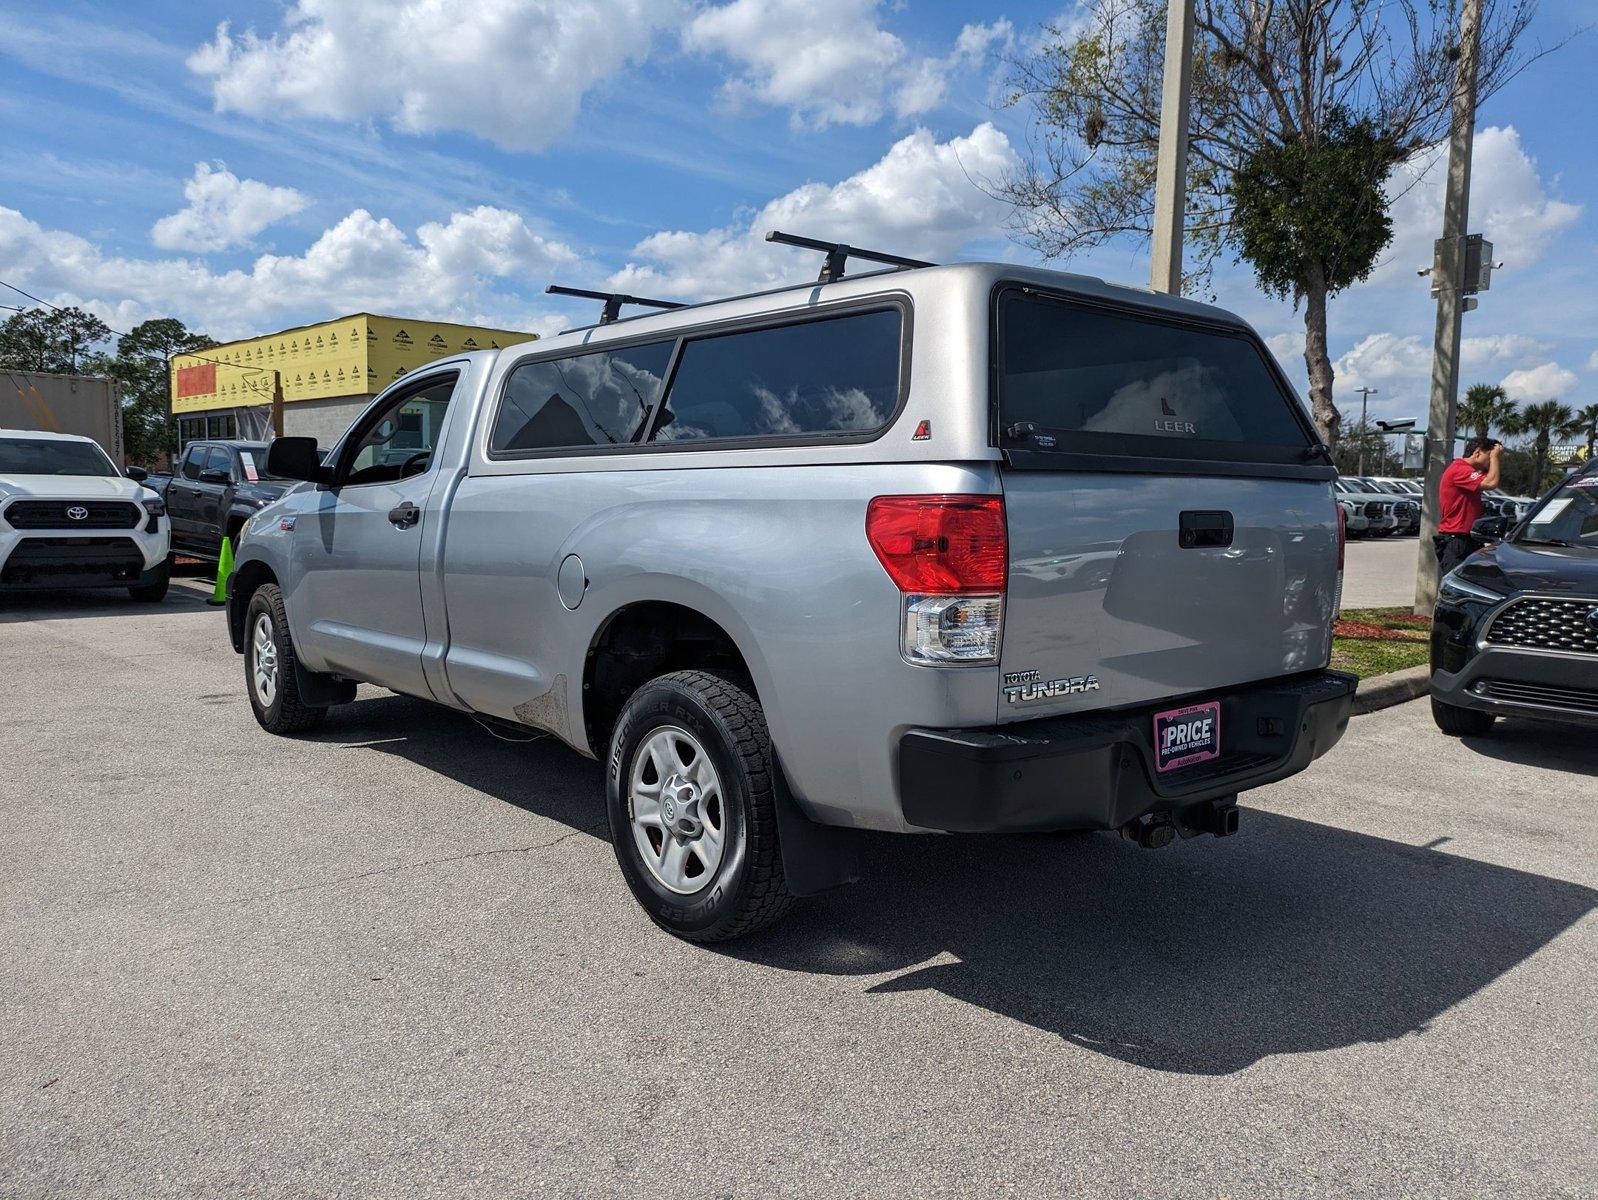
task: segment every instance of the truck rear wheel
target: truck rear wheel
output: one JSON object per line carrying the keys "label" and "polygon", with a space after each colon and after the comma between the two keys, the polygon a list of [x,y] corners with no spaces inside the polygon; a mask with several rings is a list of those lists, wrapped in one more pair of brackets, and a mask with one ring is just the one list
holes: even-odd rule
{"label": "truck rear wheel", "polygon": [[255,717],[263,728],[275,734],[288,734],[305,731],[320,725],[326,718],[327,708],[305,704],[300,695],[296,670],[297,660],[287,621],[282,594],[276,584],[263,584],[253,593],[245,619],[244,659],[247,690]]}
{"label": "truck rear wheel", "polygon": [[792,905],[779,849],[775,799],[776,775],[768,730],[758,701],[740,683],[705,671],[678,671],[651,680],[634,693],[620,715],[610,745],[607,792],[612,843],[621,871],[637,900],[661,928],[692,942],[719,942],[742,936],[775,923]]}

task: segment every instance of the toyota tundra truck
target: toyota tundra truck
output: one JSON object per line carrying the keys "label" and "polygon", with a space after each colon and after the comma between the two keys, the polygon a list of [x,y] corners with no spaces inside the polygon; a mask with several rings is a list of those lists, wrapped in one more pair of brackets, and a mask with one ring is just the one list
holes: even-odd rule
{"label": "toyota tundra truck", "polygon": [[[611,839],[622,876],[655,923],[687,940],[720,941],[769,925],[799,896],[851,877],[853,832],[1116,831],[1146,847],[1238,830],[1238,794],[1300,772],[1344,734],[1355,680],[1328,668],[1343,551],[1334,470],[1289,382],[1242,319],[1210,306],[1069,274],[997,264],[935,265],[777,235],[828,252],[819,281],[691,306],[608,295],[600,323],[508,349],[467,354],[418,368],[381,393],[324,460],[311,439],[279,437],[266,455],[270,474],[305,481],[247,521],[229,587],[228,622],[255,717],[277,735],[309,730],[364,682],[554,738],[605,764]],[[891,269],[845,274],[848,258],[876,259]],[[627,303],[659,309],[618,320]]]}

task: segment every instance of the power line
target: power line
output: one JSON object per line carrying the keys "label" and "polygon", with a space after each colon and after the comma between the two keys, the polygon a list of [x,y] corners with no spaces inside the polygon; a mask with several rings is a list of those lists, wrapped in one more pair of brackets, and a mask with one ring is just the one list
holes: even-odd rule
{"label": "power line", "polygon": [[[268,368],[253,367],[208,357],[196,351],[178,351],[182,356],[254,373],[266,373]],[[0,279],[0,285],[10,289],[38,304],[57,312],[65,311],[63,308],[39,297],[6,280]],[[176,355],[161,356],[152,352],[145,352],[148,358],[161,361],[170,365],[171,358]],[[133,335],[106,325],[106,328],[120,339],[129,337]],[[0,307],[22,312],[27,310],[14,306],[0,305]],[[252,393],[257,389],[251,388]]]}

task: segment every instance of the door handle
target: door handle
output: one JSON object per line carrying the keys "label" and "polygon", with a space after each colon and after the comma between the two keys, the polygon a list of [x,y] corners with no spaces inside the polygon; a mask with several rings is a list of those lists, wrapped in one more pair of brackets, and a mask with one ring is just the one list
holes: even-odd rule
{"label": "door handle", "polygon": [[1179,543],[1182,548],[1224,548],[1232,545],[1234,534],[1234,517],[1229,511],[1182,511],[1179,520]]}
{"label": "door handle", "polygon": [[419,520],[421,513],[420,509],[412,503],[406,502],[391,509],[388,514],[388,519],[398,528],[405,529],[415,525]]}
{"label": "door handle", "polygon": [[191,489],[191,494],[195,497],[199,497],[203,495],[203,490],[196,488]]}

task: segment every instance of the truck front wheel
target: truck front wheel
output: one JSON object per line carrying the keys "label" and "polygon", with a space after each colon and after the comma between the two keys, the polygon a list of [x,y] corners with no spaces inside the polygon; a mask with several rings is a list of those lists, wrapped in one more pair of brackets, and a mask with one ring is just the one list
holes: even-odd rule
{"label": "truck front wheel", "polygon": [[627,701],[610,742],[607,791],[612,842],[622,873],[638,901],[661,928],[690,941],[718,943],[774,924],[792,905],[779,849],[774,790],[777,780],[768,730],[760,705],[742,684],[717,674],[694,670],[669,673],[645,684]]}
{"label": "truck front wheel", "polygon": [[1434,722],[1443,733],[1457,737],[1484,736],[1491,732],[1497,718],[1492,713],[1460,707],[1433,698],[1431,704]]}
{"label": "truck front wheel", "polygon": [[296,671],[297,659],[287,621],[282,594],[277,584],[263,584],[253,593],[246,614],[244,654],[246,682],[252,709],[259,724],[268,731],[279,735],[305,731],[320,725],[328,715],[326,707],[308,705],[301,699]]}
{"label": "truck front wheel", "polygon": [[130,595],[134,601],[142,603],[157,603],[164,599],[168,591],[171,573],[171,562],[169,557],[156,568],[143,574],[139,582],[129,587]]}

